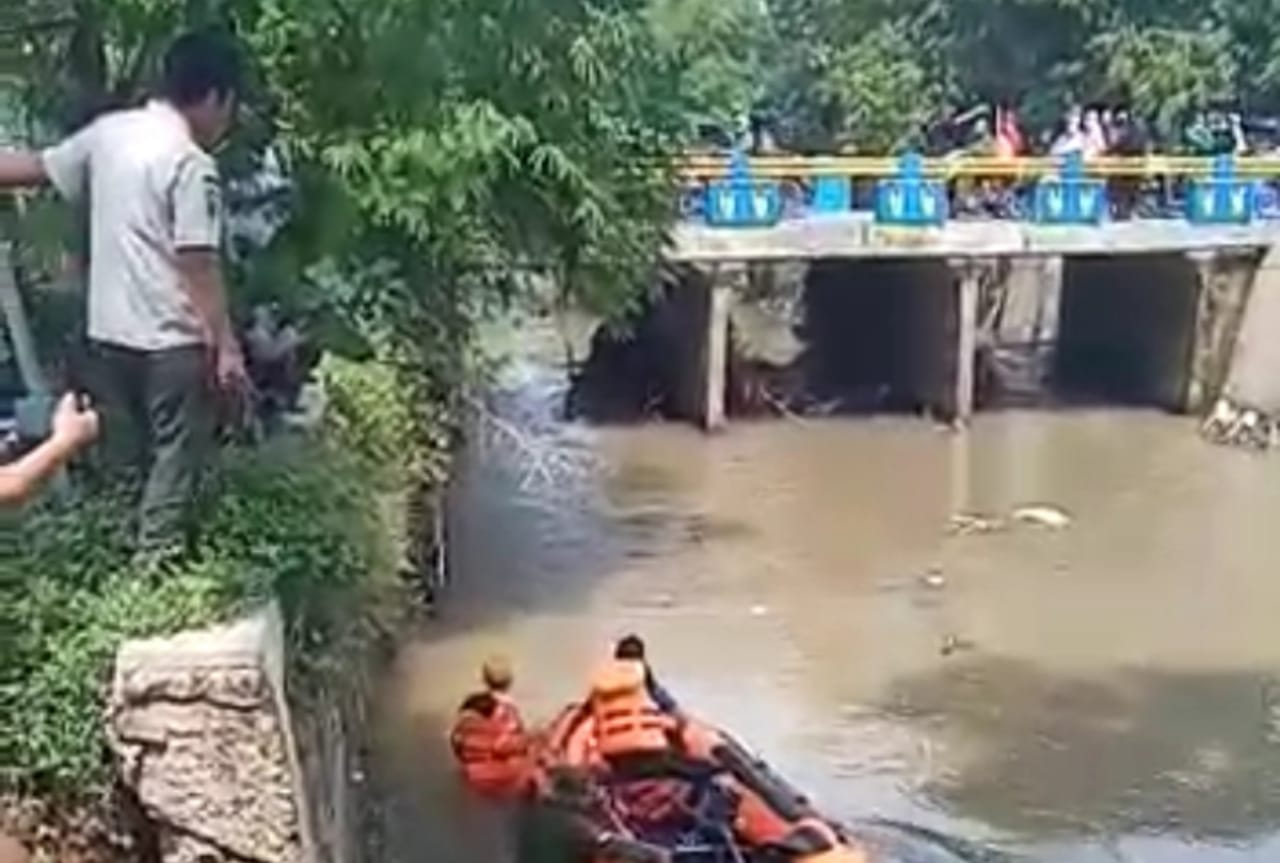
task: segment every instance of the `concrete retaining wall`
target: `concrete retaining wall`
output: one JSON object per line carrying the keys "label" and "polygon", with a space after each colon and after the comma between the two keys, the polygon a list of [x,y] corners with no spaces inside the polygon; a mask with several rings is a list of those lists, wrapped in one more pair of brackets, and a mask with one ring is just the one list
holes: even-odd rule
{"label": "concrete retaining wall", "polygon": [[127,643],[118,652],[108,710],[109,734],[124,784],[135,792],[166,863],[359,863],[360,853],[352,750],[353,704],[361,700],[350,689],[345,697],[319,697],[296,717],[286,696],[284,640],[279,610],[273,603],[228,626]]}
{"label": "concrete retaining wall", "polygon": [[1280,414],[1280,338],[1276,337],[1280,329],[1280,247],[1273,247],[1261,260],[1239,331],[1238,341],[1232,346],[1233,358],[1225,387],[1226,396],[1239,404],[1273,415]]}

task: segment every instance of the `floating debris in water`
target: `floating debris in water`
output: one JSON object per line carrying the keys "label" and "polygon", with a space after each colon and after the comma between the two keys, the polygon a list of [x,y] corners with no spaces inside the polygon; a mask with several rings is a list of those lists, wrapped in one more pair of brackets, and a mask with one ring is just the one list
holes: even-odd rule
{"label": "floating debris in water", "polygon": [[947,584],[947,580],[939,568],[934,567],[927,571],[919,580],[920,584],[925,587],[930,589],[937,590],[944,588]]}
{"label": "floating debris in water", "polygon": [[1054,506],[1039,504],[1016,507],[1007,518],[969,513],[957,513],[950,518],[947,530],[948,534],[960,536],[986,534],[1007,530],[1013,522],[1036,525],[1056,530],[1062,529],[1070,525],[1072,518],[1063,510]]}
{"label": "floating debris in water", "polygon": [[1265,451],[1280,445],[1280,419],[1272,417],[1262,411],[1242,405],[1224,397],[1219,399],[1201,426],[1201,435],[1215,444]]}
{"label": "floating debris in water", "polygon": [[944,637],[940,650],[942,656],[947,657],[960,652],[970,651],[976,649],[976,643],[972,641],[953,634],[949,634]]}
{"label": "floating debris in water", "polygon": [[1056,530],[1062,529],[1070,525],[1071,517],[1064,511],[1056,507],[1045,505],[1031,505],[1017,508],[1012,512],[1012,517],[1015,521],[1037,525]]}
{"label": "floating debris in water", "polygon": [[968,513],[957,513],[950,518],[948,525],[948,533],[955,535],[967,535],[989,533],[1003,529],[1006,525],[1001,518]]}

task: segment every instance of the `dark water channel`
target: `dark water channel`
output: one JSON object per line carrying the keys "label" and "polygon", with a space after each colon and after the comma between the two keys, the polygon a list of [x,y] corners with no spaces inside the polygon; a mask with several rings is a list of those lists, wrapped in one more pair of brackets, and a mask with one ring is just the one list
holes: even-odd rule
{"label": "dark water channel", "polygon": [[[518,693],[529,717],[543,718],[580,691],[586,671],[614,637],[633,629],[647,637],[659,675],[688,708],[731,728],[839,818],[892,818],[1031,860],[1231,863],[1280,858],[1280,462],[1207,446],[1187,421],[1152,412],[1093,410],[986,414],[965,434],[951,434],[910,418],[743,423],[712,439],[675,424],[601,428],[559,425],[554,417],[562,375],[548,366],[515,365],[497,401],[504,416],[552,442],[528,452],[500,437],[467,456],[454,498],[450,529],[453,577],[437,619],[402,647],[381,704],[379,770],[388,793],[386,859],[494,863],[505,859],[502,825],[458,796],[442,741],[450,716],[486,653],[502,650],[518,662]],[[1023,504],[1052,504],[1071,516],[1065,529],[1021,523],[987,533],[948,532],[954,513],[1004,515]]]}

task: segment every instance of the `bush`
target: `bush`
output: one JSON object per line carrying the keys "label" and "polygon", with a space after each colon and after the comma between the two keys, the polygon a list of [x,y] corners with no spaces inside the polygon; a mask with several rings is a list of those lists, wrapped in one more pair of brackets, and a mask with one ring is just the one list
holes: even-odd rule
{"label": "bush", "polygon": [[[102,711],[114,651],[124,639],[164,634],[223,621],[256,602],[274,597],[282,604],[293,656],[309,664],[322,659],[359,626],[362,594],[383,583],[394,568],[397,536],[377,487],[369,482],[369,466],[405,458],[404,415],[395,413],[393,391],[371,389],[367,394],[387,407],[381,414],[366,410],[366,400],[336,403],[332,436],[281,438],[256,451],[227,451],[204,503],[192,555],[163,575],[145,579],[129,569],[126,520],[133,508],[110,494],[47,502],[20,517],[20,540],[0,544],[0,597],[3,669],[0,681],[0,789],[66,796],[96,790],[108,776],[104,757]],[[378,380],[379,371],[343,365],[348,378]]]}
{"label": "bush", "polygon": [[388,363],[352,361],[330,354],[320,364],[319,373],[330,408],[326,414],[326,434],[338,445],[356,455],[372,468],[382,473],[381,479],[395,488],[403,488],[419,482],[435,483],[443,479],[448,457],[450,436],[447,407],[420,395],[423,385],[420,374],[414,374]]}

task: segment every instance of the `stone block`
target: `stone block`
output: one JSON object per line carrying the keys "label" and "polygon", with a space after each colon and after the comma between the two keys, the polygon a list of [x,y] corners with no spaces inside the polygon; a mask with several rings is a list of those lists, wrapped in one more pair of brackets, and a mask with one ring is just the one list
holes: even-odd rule
{"label": "stone block", "polygon": [[309,859],[305,801],[284,687],[282,623],[274,603],[230,625],[161,638],[128,642],[118,652],[108,708],[109,738],[120,765],[122,780],[134,791],[160,842],[164,863],[220,863],[224,861],[287,863]]}

